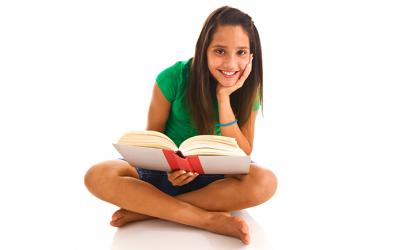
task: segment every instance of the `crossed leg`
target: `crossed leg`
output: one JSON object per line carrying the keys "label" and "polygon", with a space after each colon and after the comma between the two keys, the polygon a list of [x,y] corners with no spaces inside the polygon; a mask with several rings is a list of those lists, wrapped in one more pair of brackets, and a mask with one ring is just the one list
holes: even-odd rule
{"label": "crossed leg", "polygon": [[200,189],[173,197],[163,193],[152,185],[139,180],[137,171],[126,162],[121,160],[112,160],[97,164],[90,169],[85,177],[85,183],[90,191],[99,198],[121,207],[121,209],[114,213],[111,224],[115,226],[121,226],[131,221],[154,218],[155,217],[201,228],[211,231],[239,238],[247,245],[249,241],[249,235],[247,225],[241,218],[230,216],[227,212],[257,205],[266,201],[274,194],[276,187],[276,179],[273,173],[255,165],[251,165],[249,175],[233,175],[221,180],[216,181]]}

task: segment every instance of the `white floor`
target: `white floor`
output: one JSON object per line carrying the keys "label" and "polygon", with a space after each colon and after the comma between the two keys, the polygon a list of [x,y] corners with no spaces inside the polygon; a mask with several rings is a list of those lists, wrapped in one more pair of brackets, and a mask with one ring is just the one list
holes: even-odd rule
{"label": "white floor", "polygon": [[155,76],[165,67],[191,56],[200,28],[210,11],[227,3],[223,1],[203,2],[198,0],[184,6],[180,1],[145,1],[139,5],[131,1],[83,1],[1,1],[0,9],[0,249],[102,250],[111,249],[205,249],[338,250],[371,249],[400,250],[400,105],[399,50],[400,38],[398,34],[399,6],[388,1],[232,1],[231,5],[242,8],[253,16],[263,42],[264,84],[264,117],[257,117],[253,160],[277,173],[279,185],[276,195],[264,205],[236,212],[250,224],[251,244],[245,248],[239,240],[159,220],[136,223],[118,230],[107,224],[116,207],[95,198],[84,187],[83,178],[87,169],[96,162],[119,157],[112,145],[123,132],[132,129],[145,129],[147,109]]}

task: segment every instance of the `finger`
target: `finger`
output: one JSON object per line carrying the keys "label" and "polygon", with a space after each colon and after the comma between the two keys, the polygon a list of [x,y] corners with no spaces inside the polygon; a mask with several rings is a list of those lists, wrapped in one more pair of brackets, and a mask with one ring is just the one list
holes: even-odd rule
{"label": "finger", "polygon": [[183,185],[181,184],[183,181],[184,180],[187,178],[187,173],[183,174],[182,174],[177,177],[173,179],[172,177],[167,179],[172,183],[173,186],[179,186]]}
{"label": "finger", "polygon": [[187,179],[179,185],[182,185],[180,186],[185,185],[193,181],[196,177],[197,176],[193,176],[188,178]]}
{"label": "finger", "polygon": [[244,74],[242,74],[246,76],[245,80],[248,76],[249,76],[252,68],[252,56],[250,60],[250,61],[247,65],[244,71]]}
{"label": "finger", "polygon": [[249,62],[246,66],[242,74],[238,80],[238,84],[239,83],[243,84],[244,82],[250,74],[252,67],[252,61],[253,57],[251,53],[251,57],[249,58]]}
{"label": "finger", "polygon": [[184,170],[179,170],[169,173],[168,174],[168,178],[170,181],[174,181],[175,180],[180,176],[185,174],[187,172]]}
{"label": "finger", "polygon": [[193,174],[193,175],[188,177],[188,178],[181,182],[181,185],[184,185],[194,180],[198,175],[199,174]]}
{"label": "finger", "polygon": [[249,75],[251,70],[251,66],[252,65],[248,64],[243,72],[241,76],[237,82],[237,85],[242,86]]}
{"label": "finger", "polygon": [[178,183],[178,184],[182,185],[183,182],[189,177],[193,176],[194,174],[191,172],[187,172],[187,173],[180,176],[175,179],[174,182]]}
{"label": "finger", "polygon": [[[181,186],[185,184],[185,180],[190,177],[185,177],[187,178],[177,179],[173,181],[170,182],[174,185],[172,186]],[[180,176],[179,178],[181,178]]]}
{"label": "finger", "polygon": [[[183,174],[178,175],[180,176],[175,176],[175,178],[171,177],[169,180],[175,185],[179,185],[183,180],[187,178],[187,173],[183,173]],[[182,173],[181,171],[180,173]]]}
{"label": "finger", "polygon": [[252,55],[248,64],[247,63],[246,69],[248,72],[249,74],[251,72],[252,66],[253,57]]}

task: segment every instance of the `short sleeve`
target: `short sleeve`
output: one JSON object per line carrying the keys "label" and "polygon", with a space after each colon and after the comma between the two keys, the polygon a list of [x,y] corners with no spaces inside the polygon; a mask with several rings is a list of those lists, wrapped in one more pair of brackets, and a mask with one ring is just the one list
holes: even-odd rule
{"label": "short sleeve", "polygon": [[173,65],[160,72],[156,78],[156,82],[164,96],[169,102],[173,102],[175,99],[177,92],[178,85],[180,73],[181,71],[181,67],[179,63],[177,63]]}

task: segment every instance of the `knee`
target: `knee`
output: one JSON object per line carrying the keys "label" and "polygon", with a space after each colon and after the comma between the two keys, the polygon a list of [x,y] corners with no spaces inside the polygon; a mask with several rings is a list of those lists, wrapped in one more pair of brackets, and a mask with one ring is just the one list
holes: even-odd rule
{"label": "knee", "polygon": [[101,163],[99,163],[89,168],[84,177],[84,183],[88,190],[94,194],[96,194],[99,187],[103,186],[107,179],[110,174],[110,172],[107,164]]}
{"label": "knee", "polygon": [[249,195],[253,206],[261,204],[265,202],[271,198],[275,194],[277,187],[277,179],[275,175],[272,171],[263,168],[257,167],[255,171],[249,177],[249,182],[251,182],[249,190]]}

